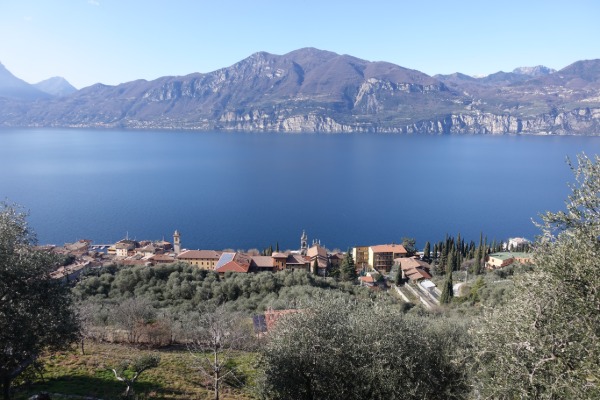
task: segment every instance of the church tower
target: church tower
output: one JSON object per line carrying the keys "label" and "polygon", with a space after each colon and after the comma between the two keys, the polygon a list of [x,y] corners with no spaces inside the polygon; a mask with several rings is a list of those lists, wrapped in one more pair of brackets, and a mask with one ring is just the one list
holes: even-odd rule
{"label": "church tower", "polygon": [[180,234],[178,231],[179,230],[176,230],[173,235],[173,237],[174,251],[176,255],[179,255],[181,251]]}
{"label": "church tower", "polygon": [[303,230],[301,238],[301,244],[300,253],[301,255],[305,255],[307,254],[308,244],[308,238],[306,232]]}

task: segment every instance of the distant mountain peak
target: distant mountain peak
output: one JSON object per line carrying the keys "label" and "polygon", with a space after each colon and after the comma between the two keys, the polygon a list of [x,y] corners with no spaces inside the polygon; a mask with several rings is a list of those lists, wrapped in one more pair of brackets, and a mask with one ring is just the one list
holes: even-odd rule
{"label": "distant mountain peak", "polygon": [[49,97],[48,95],[26,82],[13,75],[4,65],[0,63],[0,97],[23,100],[30,100]]}
{"label": "distant mountain peak", "polygon": [[65,79],[61,77],[53,77],[37,83],[32,85],[43,92],[47,93],[53,96],[57,96],[59,97],[66,96],[77,91],[77,89],[73,86]]}
{"label": "distant mountain peak", "polygon": [[536,77],[545,76],[550,74],[556,72],[556,70],[542,65],[531,67],[521,67],[515,68],[512,72],[516,74],[525,75],[532,77]]}
{"label": "distant mountain peak", "polygon": [[454,72],[456,73],[448,74],[438,74],[433,76],[433,78],[438,79],[442,81],[467,81],[472,82],[476,81],[478,77],[476,76],[472,76],[464,74],[459,72]]}

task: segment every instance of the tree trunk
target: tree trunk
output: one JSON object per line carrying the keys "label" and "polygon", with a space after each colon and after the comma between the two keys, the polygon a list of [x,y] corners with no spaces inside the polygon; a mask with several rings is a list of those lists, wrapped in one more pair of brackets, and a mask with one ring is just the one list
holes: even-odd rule
{"label": "tree trunk", "polygon": [[82,337],[81,342],[81,351],[82,355],[85,355],[84,343],[84,339]]}
{"label": "tree trunk", "polygon": [[129,398],[131,387],[131,386],[128,382],[127,385],[125,393],[125,398]]}
{"label": "tree trunk", "polygon": [[214,355],[214,400],[219,400],[219,378],[220,380],[219,373],[218,354],[218,350],[216,349],[215,348]]}
{"label": "tree trunk", "polygon": [[10,377],[6,376],[5,375],[2,379],[2,385],[3,399],[5,400],[9,400],[10,398],[10,387],[11,381]]}

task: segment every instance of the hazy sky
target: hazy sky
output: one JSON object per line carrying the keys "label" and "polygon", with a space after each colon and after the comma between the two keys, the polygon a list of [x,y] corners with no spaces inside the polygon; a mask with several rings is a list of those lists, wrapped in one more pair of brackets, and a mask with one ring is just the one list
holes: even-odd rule
{"label": "hazy sky", "polygon": [[374,61],[387,61],[430,74],[460,72],[476,76],[500,71],[510,71],[516,67],[540,65],[560,69],[577,60],[600,58],[600,0],[507,0],[503,1],[431,0],[370,0],[366,1],[310,0],[297,1],[275,0],[168,0],[0,0],[0,62],[18,77],[32,83],[54,76],[62,76],[78,88],[99,82],[112,85],[141,78],[150,80],[167,75],[183,75],[195,72],[208,72],[231,65],[257,51],[283,54],[302,47],[313,47]]}

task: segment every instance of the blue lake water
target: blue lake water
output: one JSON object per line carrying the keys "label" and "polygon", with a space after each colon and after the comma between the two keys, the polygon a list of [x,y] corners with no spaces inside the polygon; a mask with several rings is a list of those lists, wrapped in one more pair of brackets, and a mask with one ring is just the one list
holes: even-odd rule
{"label": "blue lake water", "polygon": [[538,231],[531,220],[544,210],[561,210],[569,191],[566,183],[574,179],[564,159],[584,151],[589,155],[600,154],[600,137],[488,136],[420,136],[357,134],[346,135],[239,133],[205,133],[178,131],[65,130],[43,129],[20,130],[5,129],[0,132],[0,198],[21,204],[31,212],[29,220],[41,243],[61,244],[84,238],[92,239],[96,243],[112,243],[126,236],[139,239],[170,239],[175,228],[181,232],[185,248],[234,249],[263,248],[278,241],[281,248],[298,248],[302,229],[328,247],[345,249],[353,245],[399,242],[403,236],[415,237],[420,248],[427,241],[441,240],[447,232],[478,241],[481,230],[490,238],[503,239],[514,236],[534,237]]}

